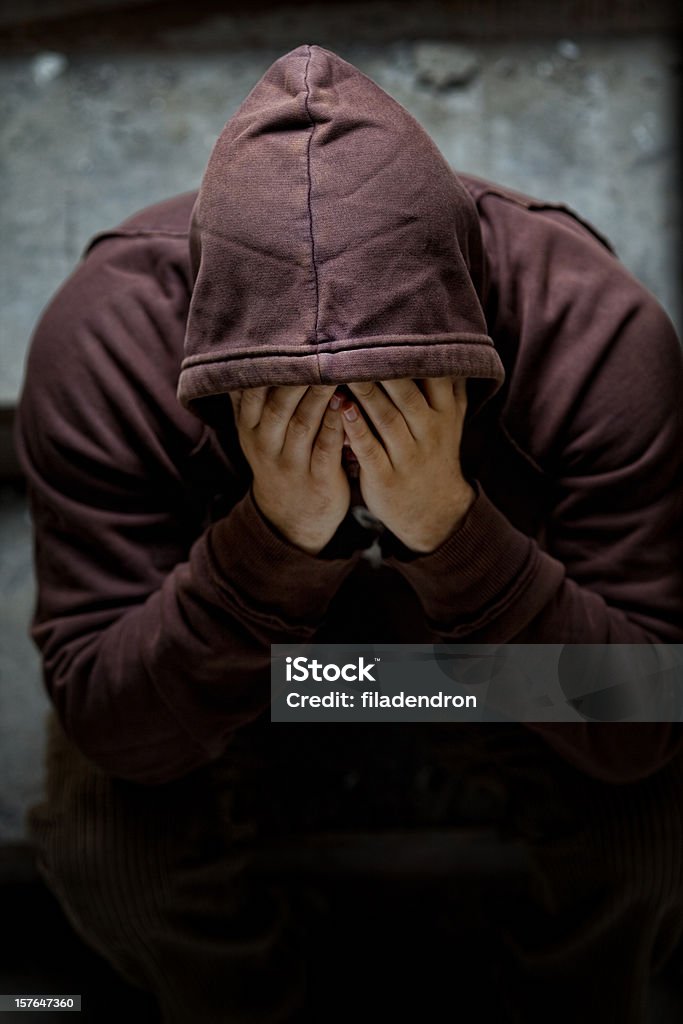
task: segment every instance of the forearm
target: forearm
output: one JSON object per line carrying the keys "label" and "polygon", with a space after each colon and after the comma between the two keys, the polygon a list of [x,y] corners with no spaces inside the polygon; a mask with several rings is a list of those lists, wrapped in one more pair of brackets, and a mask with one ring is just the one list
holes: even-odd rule
{"label": "forearm", "polygon": [[631,617],[620,608],[610,606],[600,594],[569,579],[562,563],[542,550],[536,542],[516,529],[480,490],[466,518],[441,547],[428,555],[417,556],[405,551],[389,558],[388,562],[410,582],[420,599],[432,630],[446,640],[491,643],[646,643],[679,639],[655,614],[650,625],[645,614]]}
{"label": "forearm", "polygon": [[47,684],[67,734],[87,756],[111,773],[139,782],[158,783],[178,776],[221,754],[233,732],[263,711],[269,704],[270,643],[307,639],[312,634],[353,561],[315,559],[285,542],[270,528],[247,495],[226,518],[214,524],[194,542],[187,561],[176,566],[155,592],[107,625],[89,629],[72,616],[68,624],[69,639],[62,634],[67,625],[51,619],[37,623],[33,632],[43,649]]}
{"label": "forearm", "polygon": [[[602,595],[569,579],[562,564],[542,551],[534,540],[517,531],[481,493],[462,526],[434,553],[420,557],[392,557],[391,562],[407,578],[419,596],[432,630],[446,642],[609,644],[646,644],[681,640],[674,624],[663,615],[663,608],[676,608],[675,594],[663,595],[664,580],[659,581],[658,607],[631,614],[609,604]],[[593,777],[613,783],[634,781],[655,772],[682,748],[683,732],[680,725],[664,722],[599,723],[598,722],[529,723],[528,727],[539,734],[560,756]]]}

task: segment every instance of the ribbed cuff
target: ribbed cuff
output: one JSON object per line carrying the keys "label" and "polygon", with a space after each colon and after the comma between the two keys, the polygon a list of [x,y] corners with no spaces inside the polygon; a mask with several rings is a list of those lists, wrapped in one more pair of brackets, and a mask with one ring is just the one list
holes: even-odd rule
{"label": "ribbed cuff", "polygon": [[329,603],[345,578],[352,570],[361,553],[349,558],[327,559],[310,555],[283,538],[262,514],[249,492],[232,510],[229,515],[215,523],[207,532],[207,546],[214,584],[220,592],[233,594],[242,606],[296,624],[314,626],[322,619]]}
{"label": "ribbed cuff", "polygon": [[483,642],[507,642],[517,634],[551,599],[564,578],[564,567],[554,559],[541,552],[536,543],[518,530],[493,505],[478,485],[474,484],[477,495],[464,520],[439,548],[426,555],[392,555],[385,560],[405,577],[418,595],[430,624],[439,632],[454,638],[471,637],[475,632]]}

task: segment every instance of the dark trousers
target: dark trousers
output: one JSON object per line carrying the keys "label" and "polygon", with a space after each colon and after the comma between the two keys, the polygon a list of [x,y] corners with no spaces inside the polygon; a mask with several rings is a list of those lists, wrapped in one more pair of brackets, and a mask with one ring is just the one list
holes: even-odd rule
{"label": "dark trousers", "polygon": [[46,799],[28,815],[43,875],[78,933],[135,985],[155,993],[167,1024],[218,1024],[369,1019],[409,1009],[423,1022],[444,1019],[435,1007],[475,998],[479,1020],[643,1023],[649,978],[680,940],[683,922],[683,759],[679,758],[649,780],[625,786],[598,784],[563,763],[523,727],[507,724],[491,726],[284,726],[261,721],[239,732],[221,759],[177,781],[151,788],[112,778],[91,764],[66,740],[53,715],[49,727]]}

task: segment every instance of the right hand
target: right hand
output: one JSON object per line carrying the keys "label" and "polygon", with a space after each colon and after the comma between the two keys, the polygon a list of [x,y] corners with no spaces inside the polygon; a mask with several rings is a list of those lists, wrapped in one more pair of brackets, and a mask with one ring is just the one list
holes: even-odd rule
{"label": "right hand", "polygon": [[335,386],[288,386],[252,388],[230,393],[240,444],[253,472],[253,496],[263,515],[293,544],[312,555],[318,554],[333,536],[350,506],[350,488],[341,457],[344,438],[344,429],[337,400],[330,404]]}

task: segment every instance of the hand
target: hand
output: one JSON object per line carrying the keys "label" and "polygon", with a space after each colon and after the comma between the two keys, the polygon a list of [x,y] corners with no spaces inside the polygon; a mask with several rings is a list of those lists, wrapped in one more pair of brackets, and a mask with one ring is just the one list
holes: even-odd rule
{"label": "hand", "polygon": [[409,548],[425,554],[441,545],[460,523],[474,500],[474,492],[462,475],[459,452],[467,401],[465,380],[442,377],[422,380],[423,390],[413,381],[407,379],[381,381],[381,389],[376,382],[355,383],[348,386],[380,435],[378,440],[354,404],[348,401],[341,407],[346,434],[360,467],[359,483],[362,496],[369,510]]}
{"label": "hand", "polygon": [[349,484],[341,462],[344,435],[339,398],[330,402],[335,390],[333,386],[270,387],[248,389],[230,394],[241,446],[253,472],[253,496],[261,512],[289,541],[310,554],[318,554],[334,534],[348,509],[350,501]]}

